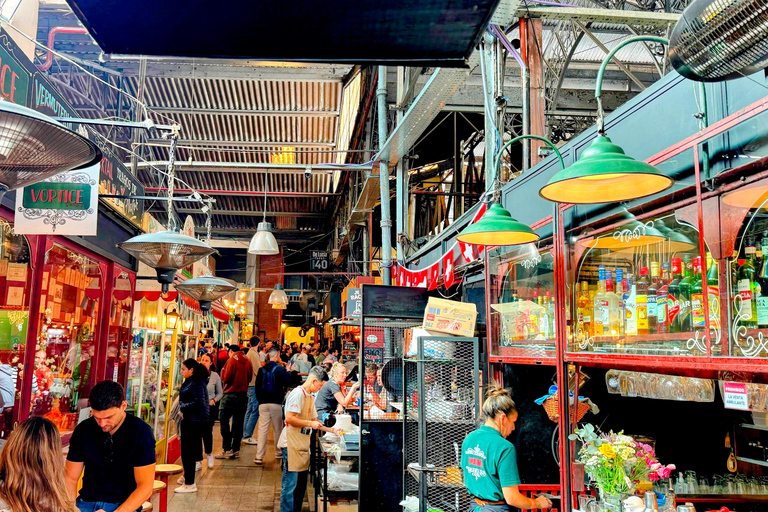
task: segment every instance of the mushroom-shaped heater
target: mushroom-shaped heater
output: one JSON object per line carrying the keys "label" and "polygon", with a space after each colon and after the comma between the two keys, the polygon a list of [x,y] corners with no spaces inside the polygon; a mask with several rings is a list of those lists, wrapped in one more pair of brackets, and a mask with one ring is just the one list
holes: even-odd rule
{"label": "mushroom-shaped heater", "polygon": [[0,101],[0,193],[35,183],[62,172],[85,167],[98,163],[102,157],[102,153],[95,144],[47,116],[25,107],[6,101]]}
{"label": "mushroom-shaped heater", "polygon": [[212,254],[216,251],[205,243],[195,238],[171,231],[164,231],[160,232],[144,234],[134,237],[119,245],[122,249],[157,271],[157,279],[162,285],[163,294],[167,292],[177,270],[186,267],[199,260]]}
{"label": "mushroom-shaped heater", "polygon": [[230,280],[213,276],[201,276],[201,277],[190,279],[176,285],[176,290],[198,301],[202,312],[206,313],[210,310],[212,302],[237,289],[236,283]]}

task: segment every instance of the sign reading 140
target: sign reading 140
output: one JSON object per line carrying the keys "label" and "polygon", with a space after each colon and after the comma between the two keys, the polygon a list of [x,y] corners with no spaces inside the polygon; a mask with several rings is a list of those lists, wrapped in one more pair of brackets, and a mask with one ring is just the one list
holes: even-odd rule
{"label": "sign reading 140", "polygon": [[326,251],[316,251],[312,250],[310,256],[311,270],[313,271],[320,270],[324,271],[329,269],[329,253]]}

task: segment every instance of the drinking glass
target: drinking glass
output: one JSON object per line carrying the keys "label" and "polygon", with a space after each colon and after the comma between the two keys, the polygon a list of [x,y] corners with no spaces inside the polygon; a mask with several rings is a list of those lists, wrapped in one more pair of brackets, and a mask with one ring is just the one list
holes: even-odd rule
{"label": "drinking glass", "polygon": [[703,475],[701,475],[698,479],[698,492],[701,494],[708,494],[710,493],[710,489],[709,482],[707,477]]}
{"label": "drinking glass", "polygon": [[712,494],[725,494],[724,481],[722,475],[714,475],[713,479]]}
{"label": "drinking glass", "polygon": [[620,376],[621,372],[617,370],[609,370],[606,374],[606,381],[607,391],[612,394],[619,394],[621,389],[620,382]]}

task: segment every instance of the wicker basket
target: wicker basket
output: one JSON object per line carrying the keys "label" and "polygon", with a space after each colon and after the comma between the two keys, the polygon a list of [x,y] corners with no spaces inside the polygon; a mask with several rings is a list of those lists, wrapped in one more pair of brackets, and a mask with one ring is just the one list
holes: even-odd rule
{"label": "wicker basket", "polygon": [[[544,401],[542,404],[549,418],[554,422],[558,422],[559,418],[559,400],[556,396],[552,396]],[[576,415],[576,421],[580,421],[591,409],[590,405],[585,402],[579,402],[578,405]]]}

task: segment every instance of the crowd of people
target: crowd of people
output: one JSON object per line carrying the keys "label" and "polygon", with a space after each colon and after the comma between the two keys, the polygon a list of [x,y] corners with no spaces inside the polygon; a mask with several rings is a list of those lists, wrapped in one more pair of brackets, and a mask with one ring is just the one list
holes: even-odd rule
{"label": "crowd of people", "polygon": [[[319,346],[268,343],[254,338],[246,349],[236,346],[201,348],[198,359],[190,358],[181,363],[182,384],[179,390],[177,418],[183,471],[174,492],[197,493],[196,474],[205,464],[213,470],[215,459],[239,459],[241,442],[258,446],[253,464],[263,465],[267,455],[269,430],[273,431],[275,457],[282,466],[281,512],[300,512],[306,490],[309,464],[311,431],[340,433],[337,429],[324,423],[329,413],[342,413],[357,397],[358,383],[353,383],[346,393],[343,386],[348,377],[348,368],[340,363],[338,350],[321,350]],[[155,441],[151,428],[143,420],[126,412],[125,390],[118,382],[101,381],[90,392],[91,416],[78,424],[71,437],[65,462],[61,457],[62,443],[58,428],[45,417],[35,416],[21,423],[11,434],[0,456],[0,511],[27,512],[139,512],[152,493],[155,476]],[[213,431],[217,419],[220,423],[222,452],[213,454]]]}

